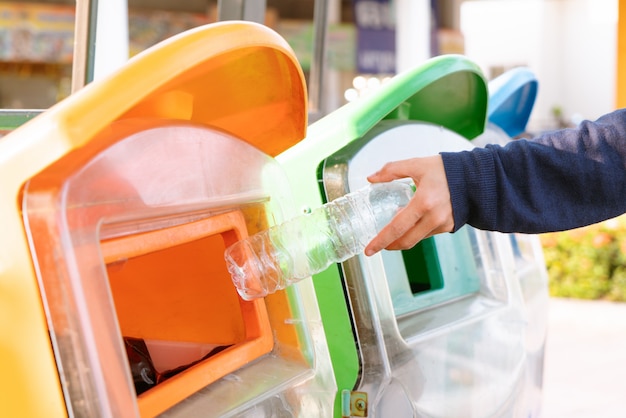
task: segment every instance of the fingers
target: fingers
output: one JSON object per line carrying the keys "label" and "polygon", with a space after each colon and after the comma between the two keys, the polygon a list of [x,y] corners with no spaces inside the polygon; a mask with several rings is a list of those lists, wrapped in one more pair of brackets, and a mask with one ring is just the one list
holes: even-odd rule
{"label": "fingers", "polygon": [[422,216],[420,210],[411,206],[416,206],[413,200],[409,205],[397,213],[393,220],[381,230],[377,236],[373,238],[364,250],[366,255],[370,256],[383,249],[389,248],[390,244],[397,243],[401,238],[403,242],[408,236],[409,230],[411,237],[416,236],[419,241],[425,234],[429,233],[428,228],[419,222]]}
{"label": "fingers", "polygon": [[428,212],[425,216],[420,216],[408,206],[397,214],[391,222],[381,230],[379,234],[371,240],[364,250],[365,256],[370,256],[384,249],[389,250],[402,250],[411,248],[422,240],[439,233],[450,232],[453,227],[453,223],[443,221],[441,216],[435,213]]}
{"label": "fingers", "polygon": [[429,157],[409,159],[387,163],[377,172],[368,177],[369,182],[384,182],[408,177],[412,178],[416,187],[414,196],[406,207],[397,213],[390,223],[381,230],[364,249],[366,255],[370,256],[383,249],[409,249],[421,240],[435,234],[452,231],[454,227],[454,220],[450,195],[442,159],[438,155]]}
{"label": "fingers", "polygon": [[414,170],[414,166],[413,159],[406,160],[403,160],[386,163],[380,170],[367,177],[368,181],[374,183],[381,182],[385,182],[411,177],[411,171]]}
{"label": "fingers", "polygon": [[421,241],[434,235],[445,232],[451,232],[451,227],[445,226],[440,226],[431,230],[431,225],[439,225],[438,223],[422,218],[416,226],[410,229],[402,236],[385,247],[386,250],[403,250],[412,248]]}

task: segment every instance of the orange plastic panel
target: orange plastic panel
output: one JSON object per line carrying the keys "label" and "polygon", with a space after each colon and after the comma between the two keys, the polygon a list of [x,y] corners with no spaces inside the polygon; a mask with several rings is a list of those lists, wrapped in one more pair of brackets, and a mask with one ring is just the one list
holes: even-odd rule
{"label": "orange plastic panel", "polygon": [[243,139],[271,156],[275,156],[304,138],[307,124],[305,78],[295,55],[285,40],[267,27],[249,22],[231,22],[217,23],[197,28],[174,37],[133,57],[126,66],[106,79],[84,87],[89,93],[70,97],[64,108],[73,107],[76,112],[63,112],[64,122],[83,138],[88,138],[111,121],[136,117],[145,117],[191,121],[225,130]]}
{"label": "orange plastic panel", "polygon": [[240,211],[232,211],[195,222],[102,242],[102,252],[107,268],[122,335],[146,339],[231,345],[231,347],[209,358],[160,384],[139,396],[138,400],[141,416],[154,416],[164,411],[206,385],[270,351],[274,345],[264,300],[244,301],[238,297],[225,266],[223,255],[225,247],[247,235],[245,221]]}
{"label": "orange plastic panel", "polygon": [[122,335],[146,339],[218,344],[223,345],[236,344],[246,339],[245,331],[249,327],[256,329],[262,328],[258,322],[268,322],[265,312],[260,319],[253,311],[246,311],[248,316],[243,318],[240,305],[245,304],[237,295],[223,260],[223,253],[227,242],[233,243],[245,228],[243,218],[239,212],[229,212],[200,221],[106,241],[101,244]]}

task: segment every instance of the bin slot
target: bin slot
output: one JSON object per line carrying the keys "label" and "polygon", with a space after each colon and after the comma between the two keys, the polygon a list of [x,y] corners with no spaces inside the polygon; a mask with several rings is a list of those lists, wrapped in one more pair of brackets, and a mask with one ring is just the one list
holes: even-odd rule
{"label": "bin slot", "polygon": [[402,252],[403,259],[407,272],[408,280],[411,291],[414,295],[430,290],[441,289],[444,287],[444,280],[442,275],[435,244],[432,237],[422,241],[411,249]]}
{"label": "bin slot", "polygon": [[481,286],[479,261],[475,255],[481,253],[476,249],[477,245],[473,236],[473,230],[467,226],[452,234],[445,234],[432,237],[422,241],[412,249],[400,251],[401,257],[389,251],[383,255],[385,269],[396,316],[400,316],[413,312],[433,307],[458,298],[478,292]]}
{"label": "bin slot", "polygon": [[223,257],[224,248],[246,234],[246,223],[241,211],[232,211],[193,222],[161,229],[146,231],[100,242],[121,333],[125,343],[142,415],[151,415],[162,412],[196,391],[270,351],[274,344],[264,300],[246,301],[240,299],[228,274]]}

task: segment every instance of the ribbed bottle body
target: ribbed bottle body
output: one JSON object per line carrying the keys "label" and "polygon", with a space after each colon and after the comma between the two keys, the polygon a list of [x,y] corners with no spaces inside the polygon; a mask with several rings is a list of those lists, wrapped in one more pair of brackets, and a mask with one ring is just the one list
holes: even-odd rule
{"label": "ribbed bottle body", "polygon": [[247,300],[265,296],[283,288],[290,284],[322,271],[332,264],[341,262],[361,252],[369,242],[395,215],[400,208],[405,207],[414,193],[410,184],[399,182],[374,184],[336,199],[320,207],[308,214],[302,215],[251,236],[230,246],[225,253],[225,259],[234,283],[240,295]]}

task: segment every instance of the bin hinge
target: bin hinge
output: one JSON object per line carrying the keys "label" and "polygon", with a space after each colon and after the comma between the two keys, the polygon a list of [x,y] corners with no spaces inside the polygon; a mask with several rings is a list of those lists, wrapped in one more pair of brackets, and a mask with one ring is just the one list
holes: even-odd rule
{"label": "bin hinge", "polygon": [[352,391],[346,389],[342,391],[342,418],[361,417],[368,417],[368,396],[366,392],[362,392]]}

